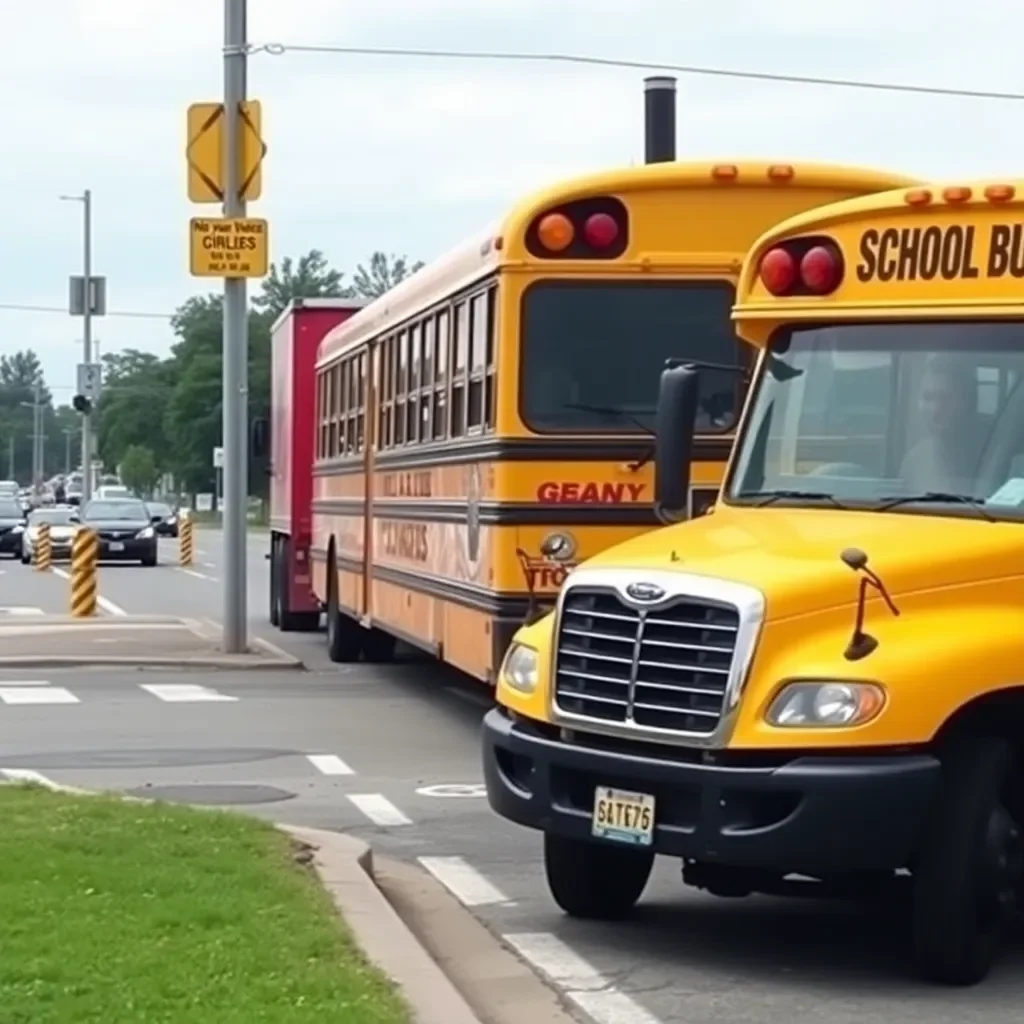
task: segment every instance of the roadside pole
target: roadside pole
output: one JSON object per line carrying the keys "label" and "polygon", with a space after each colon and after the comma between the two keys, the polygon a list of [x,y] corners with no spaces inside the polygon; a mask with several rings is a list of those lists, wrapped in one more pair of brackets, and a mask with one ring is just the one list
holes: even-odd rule
{"label": "roadside pole", "polygon": [[[223,534],[225,569],[224,604],[224,643],[226,654],[244,653],[247,649],[247,608],[246,551],[248,452],[248,397],[247,280],[243,277],[224,279],[223,355],[223,424],[222,433],[224,452],[223,490]],[[224,102],[225,116],[224,147],[224,191],[223,214],[225,218],[245,217],[246,204],[241,188],[241,105],[246,99],[247,81],[247,0],[225,0]]]}
{"label": "roadside pole", "polygon": [[246,216],[247,201],[260,198],[262,183],[260,168],[267,149],[261,138],[261,110],[259,102],[247,100],[247,0],[224,0],[223,103],[192,103],[187,114],[188,198],[194,203],[222,204],[222,218],[191,218],[189,233],[190,270],[193,276],[223,278],[222,402],[224,590],[223,595],[223,646],[226,654],[247,652],[247,601],[248,389],[247,279],[265,277],[270,267],[267,222]]}
{"label": "roadside pole", "polygon": [[[85,189],[83,195],[84,218],[83,227],[83,268],[84,290],[83,319],[83,365],[90,366],[92,362],[92,325],[93,295],[91,270],[92,254],[92,213],[91,190]],[[89,410],[82,415],[82,456],[83,476],[82,491],[80,501],[83,508],[91,498],[93,489],[91,411],[91,405]]]}

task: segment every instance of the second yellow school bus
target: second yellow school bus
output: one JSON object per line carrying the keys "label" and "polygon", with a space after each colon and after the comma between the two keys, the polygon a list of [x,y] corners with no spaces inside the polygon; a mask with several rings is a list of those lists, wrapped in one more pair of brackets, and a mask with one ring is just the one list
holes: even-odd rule
{"label": "second yellow school bus", "polygon": [[325,338],[319,355],[312,551],[314,590],[327,609],[329,650],[334,660],[387,659],[401,637],[484,681],[492,681],[510,636],[527,615],[550,602],[573,565],[605,548],[656,525],[649,467],[659,373],[670,357],[705,364],[689,515],[700,511],[717,491],[745,390],[748,359],[728,319],[743,255],[755,238],[774,223],[821,204],[914,183],[898,175],[840,167],[757,163],[664,163],[593,175],[528,196],[496,228],[468,242],[370,304]]}

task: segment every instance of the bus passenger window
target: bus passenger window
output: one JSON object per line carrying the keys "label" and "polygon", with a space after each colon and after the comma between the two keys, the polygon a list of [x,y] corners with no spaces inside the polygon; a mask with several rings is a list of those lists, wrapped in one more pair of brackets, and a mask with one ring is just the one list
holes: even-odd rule
{"label": "bus passenger window", "polygon": [[449,313],[445,311],[438,315],[435,354],[436,375],[435,382],[433,424],[433,436],[435,440],[444,439],[447,431],[447,395],[450,335],[449,327],[450,321]]}
{"label": "bus passenger window", "polygon": [[423,332],[422,392],[420,402],[420,410],[421,424],[419,437],[425,442],[432,439],[432,411],[433,389],[435,383],[434,370],[435,328],[435,320],[432,315],[425,320]]}
{"label": "bus passenger window", "polygon": [[488,324],[487,317],[487,293],[482,293],[473,297],[471,302],[470,319],[471,335],[467,424],[470,430],[482,428],[484,422],[483,381],[486,357]]}
{"label": "bus passenger window", "polygon": [[451,407],[452,416],[451,433],[452,437],[464,435],[465,431],[465,415],[466,411],[465,394],[465,382],[469,341],[469,311],[467,302],[463,301],[456,304],[455,311],[455,341],[454,363],[452,371],[452,384]]}
{"label": "bus passenger window", "polygon": [[419,397],[422,339],[422,327],[417,324],[410,329],[410,356],[407,409],[407,422],[406,435],[409,443],[416,443],[419,439],[418,431],[419,423]]}

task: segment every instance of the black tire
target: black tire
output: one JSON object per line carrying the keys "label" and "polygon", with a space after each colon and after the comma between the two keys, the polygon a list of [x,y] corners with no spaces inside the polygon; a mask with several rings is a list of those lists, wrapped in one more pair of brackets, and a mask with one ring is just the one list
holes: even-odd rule
{"label": "black tire", "polygon": [[25,556],[24,554],[20,556],[21,563],[24,565],[30,565],[32,561],[31,556]]}
{"label": "black tire", "polygon": [[569,916],[586,919],[617,920],[628,916],[643,893],[653,867],[654,853],[544,833],[544,857],[546,877],[551,894],[558,906]]}
{"label": "black tire", "polygon": [[271,539],[270,556],[269,612],[269,623],[275,627],[279,627],[279,608],[278,587],[279,589],[277,550],[277,539],[272,535]]}
{"label": "black tire", "polygon": [[330,661],[337,663],[351,663],[359,660],[362,648],[363,636],[366,631],[355,621],[342,613],[339,607],[337,592],[337,573],[333,556],[328,559],[327,571],[328,575],[328,597],[326,614],[327,624],[327,648]]}
{"label": "black tire", "polygon": [[145,556],[141,561],[141,565],[145,567],[155,567],[158,563],[158,553],[155,547],[153,551]]}
{"label": "black tire", "polygon": [[[1009,741],[991,736],[974,736],[957,741],[943,755],[941,777],[913,869],[913,910],[914,958],[921,977],[945,985],[967,986],[977,984],[988,974],[1001,949],[1004,933],[1019,912],[1024,878],[1024,850],[1020,822],[1020,769]],[[1007,802],[1019,819],[1011,817]]]}
{"label": "black tire", "polygon": [[394,636],[378,628],[373,628],[364,631],[362,647],[364,659],[369,663],[389,663],[394,661],[397,641]]}

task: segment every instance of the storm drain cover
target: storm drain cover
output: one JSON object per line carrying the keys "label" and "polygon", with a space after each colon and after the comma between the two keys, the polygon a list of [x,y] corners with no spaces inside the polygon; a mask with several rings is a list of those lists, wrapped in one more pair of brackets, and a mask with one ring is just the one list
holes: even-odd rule
{"label": "storm drain cover", "polygon": [[277,802],[293,798],[296,794],[272,786],[237,784],[195,784],[141,787],[126,791],[129,795],[150,799],[210,806],[253,805]]}

